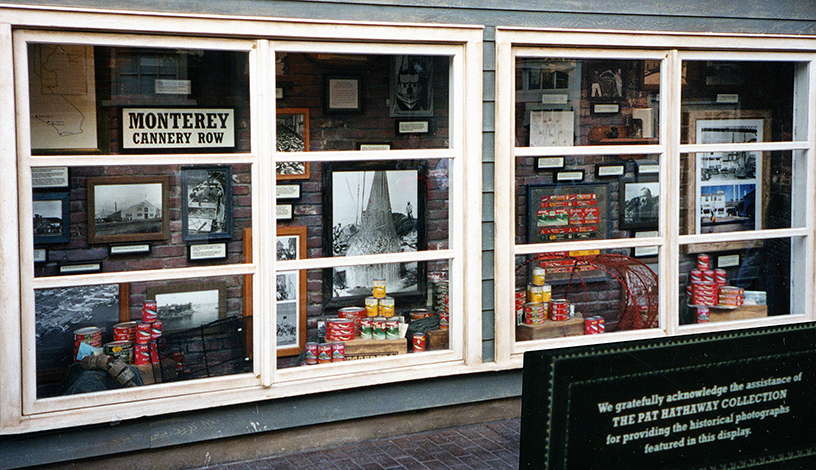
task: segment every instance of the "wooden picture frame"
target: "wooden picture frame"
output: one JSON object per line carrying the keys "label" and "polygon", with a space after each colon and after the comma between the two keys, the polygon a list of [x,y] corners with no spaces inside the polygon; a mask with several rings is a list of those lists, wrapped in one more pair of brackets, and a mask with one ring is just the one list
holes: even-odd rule
{"label": "wooden picture frame", "polygon": [[157,304],[157,318],[162,321],[163,332],[170,332],[193,328],[221,319],[226,318],[227,308],[227,286],[225,281],[208,281],[206,282],[170,282],[164,285],[156,286],[148,286],[145,293],[146,300],[155,300]]}
{"label": "wooden picture frame", "polygon": [[[685,222],[685,233],[690,234],[752,230],[761,229],[762,217],[766,213],[770,192],[770,152],[736,152],[737,156],[728,156],[729,160],[735,160],[734,168],[729,168],[724,172],[717,168],[716,175],[708,163],[722,158],[729,152],[701,152],[690,154],[683,160],[686,164],[685,175],[687,179],[684,210]],[[767,110],[690,110],[688,114],[688,124],[686,140],[689,144],[759,142],[770,140],[771,133],[771,112]],[[734,223],[738,209],[734,206],[730,209],[718,208],[717,215],[710,211],[710,221],[719,226],[704,228],[703,222],[705,210],[703,195],[715,194],[718,198],[723,190],[722,198],[728,198],[729,193],[745,198],[752,191],[754,200],[752,213],[739,217],[743,220]],[[744,240],[693,244],[685,247],[687,253],[694,253],[744,249],[761,246],[762,240]],[[761,203],[755,203],[758,196]],[[721,218],[718,214],[724,211]]]}
{"label": "wooden picture frame", "polygon": [[126,177],[103,177],[89,178],[87,182],[88,222],[88,243],[112,243],[157,240],[165,240],[169,238],[169,196],[170,176],[128,176]]}
{"label": "wooden picture frame", "polygon": [[[277,332],[276,330],[277,357],[281,357],[298,355],[305,346],[307,325],[307,270],[302,270],[277,272],[276,286]],[[307,231],[307,226],[294,226],[288,227],[278,226],[276,238],[276,260],[284,260],[305,259],[307,255],[306,247]]]}
{"label": "wooden picture frame", "polygon": [[230,166],[194,166],[181,168],[182,188],[181,192],[182,206],[182,240],[187,241],[199,241],[232,239],[232,174]]}
{"label": "wooden picture frame", "polygon": [[33,233],[34,245],[69,243],[70,239],[70,225],[69,192],[34,192],[32,203]]}
{"label": "wooden picture frame", "polygon": [[[276,110],[276,146],[277,152],[308,152],[310,148],[310,108],[281,108]],[[276,176],[278,180],[301,179],[310,179],[310,162],[277,162],[276,167]]]}

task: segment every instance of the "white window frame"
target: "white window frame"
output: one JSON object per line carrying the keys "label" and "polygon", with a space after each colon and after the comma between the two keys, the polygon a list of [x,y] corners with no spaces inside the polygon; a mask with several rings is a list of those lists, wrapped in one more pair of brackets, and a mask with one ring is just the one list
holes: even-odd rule
{"label": "white window frame", "polygon": [[[670,33],[593,31],[498,28],[496,34],[497,85],[496,90],[496,239],[511,241],[496,247],[495,266],[496,288],[496,362],[521,365],[526,351],[765,326],[811,321],[814,317],[813,300],[803,298],[813,288],[814,218],[814,123],[816,68],[816,38]],[[797,268],[807,270],[791,299],[802,311],[786,315],[761,319],[679,326],[679,250],[686,244],[713,240],[712,235],[679,235],[679,198],[661,198],[658,237],[542,244],[515,244],[515,157],[629,154],[654,154],[659,156],[660,176],[660,194],[680,194],[680,153],[711,151],[712,145],[681,144],[681,81],[679,76],[682,60],[698,59],[714,60],[781,60],[807,63],[807,67],[798,71],[795,126],[796,140],[792,142],[766,142],[741,145],[756,151],[791,150],[797,163],[807,167],[795,177],[796,191],[809,203],[796,228],[729,233],[722,239],[745,239],[797,237],[803,257],[797,259]],[[515,147],[515,56],[532,57],[619,59],[662,59],[660,93],[660,142],[656,145],[630,146]],[[656,245],[659,249],[659,328],[652,329],[520,342],[515,341],[514,270],[516,256],[541,252],[591,249],[632,248]]]}
{"label": "white window frame", "polygon": [[[469,26],[438,26],[304,21],[141,13],[98,13],[78,10],[0,7],[0,50],[9,51],[0,58],[0,96],[8,103],[16,101],[18,115],[4,110],[0,115],[4,145],[0,146],[0,164],[5,180],[18,180],[18,185],[0,186],[0,213],[10,221],[31,220],[31,166],[65,166],[251,163],[252,187],[252,223],[255,247],[251,263],[211,267],[201,267],[34,278],[31,247],[34,232],[30,224],[19,224],[19,229],[0,233],[0,250],[10,255],[0,260],[0,272],[4,281],[0,287],[0,322],[10,325],[0,350],[0,433],[25,432],[114,421],[130,418],[394,382],[482,371],[481,218],[464,214],[481,214],[482,86],[482,27]],[[299,161],[360,160],[450,159],[449,249],[375,257],[377,262],[448,260],[452,297],[457,301],[452,311],[450,349],[392,358],[382,358],[325,366],[275,370],[275,303],[262,292],[274,292],[276,270],[309,269],[373,262],[373,255],[344,259],[320,258],[276,263],[273,247],[275,238],[275,159],[291,158]],[[250,75],[251,151],[237,154],[188,154],[31,156],[28,107],[27,43],[42,42],[141,47],[233,50],[249,52]],[[33,289],[71,286],[246,275],[253,275],[254,369],[251,373],[66,397],[36,399]],[[274,148],[274,127],[275,108],[274,52],[319,50],[343,53],[426,54],[451,56],[449,148],[420,150],[325,152],[278,154]],[[98,33],[82,33],[87,24],[94,24]],[[178,31],[185,31],[185,36],[170,36]]]}

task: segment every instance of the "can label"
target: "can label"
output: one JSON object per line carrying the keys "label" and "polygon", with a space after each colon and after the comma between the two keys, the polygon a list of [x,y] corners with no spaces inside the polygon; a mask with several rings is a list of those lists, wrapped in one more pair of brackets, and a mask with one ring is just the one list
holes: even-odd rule
{"label": "can label", "polygon": [[373,339],[373,322],[371,318],[365,318],[360,321],[361,325],[361,330],[360,335],[361,339]]}
{"label": "can label", "polygon": [[697,259],[697,269],[698,269],[702,271],[707,270],[710,268],[710,256],[706,254],[698,254]]}
{"label": "can label", "polygon": [[320,343],[317,347],[317,363],[320,364],[330,363],[332,359],[332,348],[331,344],[327,343]]}
{"label": "can label", "polygon": [[149,323],[137,323],[136,327],[136,344],[148,344],[152,337],[153,332],[152,329],[152,325]]}
{"label": "can label", "polygon": [[154,300],[147,300],[142,303],[142,322],[151,323],[157,320],[157,302]]}
{"label": "can label", "polygon": [[386,279],[373,279],[373,286],[372,293],[373,297],[378,298],[382,298],[386,296]]}
{"label": "can label", "polygon": [[550,302],[550,319],[554,321],[564,321],[570,319],[570,302],[565,299],[555,299]]}
{"label": "can label", "polygon": [[147,344],[135,344],[133,348],[133,361],[134,365],[145,365],[150,364],[151,357],[149,348]]}
{"label": "can label", "polygon": [[445,329],[449,329],[450,323],[450,312],[444,310],[439,312],[439,315],[440,329],[445,330]]}
{"label": "can label", "polygon": [[372,338],[375,340],[386,340],[386,333],[385,328],[386,322],[385,318],[381,317],[375,317],[372,321]]}
{"label": "can label", "polygon": [[395,318],[388,318],[385,323],[385,331],[386,339],[391,340],[395,340],[400,338],[399,329],[400,324],[399,319]]}
{"label": "can label", "polygon": [[308,365],[313,365],[317,364],[318,352],[318,343],[314,342],[307,342],[305,346],[305,363]]}
{"label": "can label", "polygon": [[426,308],[417,308],[411,310],[409,315],[411,320],[418,320],[431,317],[435,314]]}
{"label": "can label", "polygon": [[708,322],[710,318],[710,314],[709,307],[697,307],[697,323],[701,323]]}
{"label": "can label", "polygon": [[331,350],[332,362],[341,362],[345,361],[345,343],[341,342],[335,342],[331,344]]}
{"label": "can label", "polygon": [[420,352],[425,351],[426,345],[426,335],[423,333],[416,333],[412,335],[412,346],[413,352]]}
{"label": "can label", "polygon": [[599,334],[599,326],[598,317],[589,317],[585,319],[585,335],[595,334]]}
{"label": "can label", "polygon": [[543,302],[544,290],[544,286],[530,284],[527,288],[527,298],[528,302],[535,303],[539,303]]}
{"label": "can label", "polygon": [[379,300],[379,315],[387,318],[394,316],[395,312],[395,301],[393,297],[384,297]]}
{"label": "can label", "polygon": [[162,334],[162,323],[159,319],[151,324],[151,339],[158,339]]}
{"label": "can label", "polygon": [[546,269],[542,267],[533,267],[532,270],[532,281],[531,281],[533,285],[543,286],[546,281]]}
{"label": "can label", "polygon": [[365,312],[368,317],[373,317],[378,316],[379,312],[379,299],[375,297],[371,296],[365,298]]}

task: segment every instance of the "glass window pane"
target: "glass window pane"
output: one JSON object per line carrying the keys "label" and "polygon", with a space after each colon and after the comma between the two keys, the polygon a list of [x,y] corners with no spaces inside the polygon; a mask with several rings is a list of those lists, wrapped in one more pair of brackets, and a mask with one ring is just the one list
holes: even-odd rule
{"label": "glass window pane", "polygon": [[249,151],[249,89],[248,56],[246,52],[92,46],[61,44],[30,44],[29,49],[31,141],[33,154],[56,154],[77,151],[108,154],[145,153],[228,153]]}
{"label": "glass window pane", "polygon": [[[441,260],[430,262],[357,266],[349,266],[333,269],[284,272],[278,272],[277,295],[277,339],[279,368],[324,364],[419,352],[421,344],[413,347],[413,334],[423,334],[425,351],[449,349],[448,329],[450,324],[449,262]],[[329,284],[332,278],[356,272],[367,277],[367,284],[354,290],[333,290]],[[391,271],[405,281],[397,284],[387,283]],[[342,354],[335,345],[334,358],[326,352],[332,343],[342,343]],[[323,348],[323,356],[318,360],[314,352],[318,346]],[[307,325],[299,344],[296,333],[302,331],[300,325]],[[397,320],[391,325],[381,324],[384,319]],[[376,320],[374,325],[367,325],[364,320]],[[385,289],[379,289],[385,280]],[[343,322],[337,319],[352,320]]]}
{"label": "glass window pane", "polygon": [[521,147],[633,144],[657,143],[660,60],[559,59],[516,57],[516,145]]}
{"label": "glass window pane", "polygon": [[806,269],[796,266],[797,258],[801,256],[801,240],[785,238],[741,242],[741,247],[734,243],[729,249],[717,251],[706,245],[689,245],[681,248],[680,265],[681,300],[680,305],[680,323],[685,324],[752,319],[803,312],[804,307],[796,298],[791,289],[792,282],[803,282]]}
{"label": "glass window pane", "polygon": [[67,274],[82,269],[115,272],[243,263],[244,233],[252,224],[250,164],[228,165],[176,165],[77,167],[45,167],[32,169],[34,248],[36,252],[35,277]]}
{"label": "glass window pane", "polygon": [[[37,384],[38,398],[118,389],[128,386],[138,386],[249,372],[251,368],[246,346],[248,328],[244,328],[244,303],[242,295],[242,276],[145,283],[99,285],[35,290]],[[78,357],[103,353],[124,366],[85,361],[84,367]],[[155,301],[155,311],[145,307],[147,301]],[[123,366],[130,370],[120,378]]]}
{"label": "glass window pane", "polygon": [[[277,191],[278,227],[307,227],[309,231],[308,257],[349,256],[448,249],[449,194],[449,161],[444,158],[418,161],[384,162],[347,162],[311,163],[306,166],[309,175],[307,180],[286,179],[278,181]],[[358,282],[348,279],[352,284]]]}
{"label": "glass window pane", "polygon": [[796,208],[792,205],[794,182],[804,179],[803,168],[795,175],[791,152],[786,151],[764,152],[719,152],[688,154],[681,154],[681,181],[680,234],[698,234],[798,227],[804,223],[804,207]]}
{"label": "glass window pane", "polygon": [[792,141],[794,100],[794,75],[796,64],[791,62],[727,61],[696,60],[683,62],[682,106],[684,115],[689,121],[682,136],[682,143],[727,143]]}
{"label": "glass window pane", "polygon": [[521,341],[658,327],[658,304],[657,247],[645,247],[618,253],[594,250],[590,252],[558,252],[516,257],[516,340]]}
{"label": "glass window pane", "polygon": [[516,243],[543,243],[574,240],[597,240],[634,237],[643,231],[654,231],[658,228],[660,202],[659,163],[657,155],[611,156],[519,157],[516,161],[517,232]]}
{"label": "glass window pane", "polygon": [[449,131],[450,57],[423,55],[380,55],[277,52],[276,57],[276,81],[279,94],[277,105],[279,111],[292,109],[305,110],[308,135],[292,136],[290,132],[278,133],[278,150],[332,151],[341,150],[384,149],[449,148]]}

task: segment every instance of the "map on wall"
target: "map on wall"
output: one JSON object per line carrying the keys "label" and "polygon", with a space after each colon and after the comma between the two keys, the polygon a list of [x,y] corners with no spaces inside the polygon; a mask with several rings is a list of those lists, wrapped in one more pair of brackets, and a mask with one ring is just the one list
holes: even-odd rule
{"label": "map on wall", "polygon": [[95,88],[93,47],[81,45],[47,44],[35,44],[29,50],[29,72],[31,145],[33,150],[52,149],[97,149],[96,95]]}

